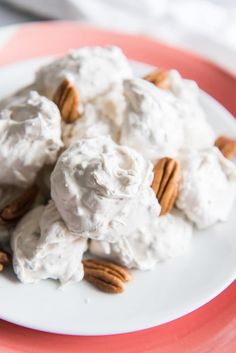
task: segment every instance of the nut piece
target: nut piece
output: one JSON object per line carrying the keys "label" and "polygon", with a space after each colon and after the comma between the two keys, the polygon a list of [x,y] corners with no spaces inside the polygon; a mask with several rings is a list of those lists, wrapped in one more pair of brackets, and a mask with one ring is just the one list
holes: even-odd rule
{"label": "nut piece", "polygon": [[89,282],[102,291],[109,293],[120,293],[124,291],[124,286],[123,284],[131,279],[131,275],[128,270],[122,267],[111,262],[100,260],[83,260],[84,270],[84,278]]}
{"label": "nut piece", "polygon": [[76,89],[69,80],[65,79],[58,87],[54,95],[53,100],[54,102],[58,107],[60,111],[62,119],[67,123],[72,123],[77,120],[78,116],[78,107],[79,97]]}
{"label": "nut piece", "polygon": [[13,222],[17,220],[25,214],[31,207],[37,195],[38,191],[38,188],[35,184],[27,189],[19,196],[8,205],[5,206],[0,212],[0,223],[5,224]]}
{"label": "nut piece", "polygon": [[154,177],[152,187],[154,191],[161,206],[161,215],[165,215],[170,212],[173,207],[175,202],[178,195],[179,186],[181,175],[180,163],[176,160],[171,158],[167,157],[160,159],[154,168]]}
{"label": "nut piece", "polygon": [[167,70],[156,70],[145,76],[144,79],[152,83],[156,86],[162,89],[166,89],[166,90],[170,89],[169,75]]}
{"label": "nut piece", "polygon": [[218,148],[224,156],[224,157],[228,159],[232,159],[236,153],[236,140],[229,138],[226,136],[219,136],[215,142],[215,146],[218,147]]}
{"label": "nut piece", "polygon": [[2,272],[4,268],[4,267],[9,261],[9,255],[5,252],[1,250],[0,251],[0,272]]}

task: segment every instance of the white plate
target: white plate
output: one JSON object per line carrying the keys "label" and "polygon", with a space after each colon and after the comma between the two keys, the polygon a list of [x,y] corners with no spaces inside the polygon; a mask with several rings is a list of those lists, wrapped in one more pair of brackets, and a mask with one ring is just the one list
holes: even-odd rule
{"label": "white plate", "polygon": [[[230,284],[236,277],[236,240],[235,233],[236,225],[235,208],[228,222],[224,224],[220,224],[206,231],[195,234],[190,251],[185,255],[168,262],[159,264],[155,270],[146,272],[134,271],[134,278],[132,282],[126,285],[126,291],[120,295],[110,295],[99,292],[85,282],[73,285],[63,290],[58,290],[58,284],[54,281],[43,281],[35,285],[24,285],[18,282],[13,273],[5,271],[0,277],[0,318],[27,327],[55,333],[83,335],[98,335],[122,333],[130,332],[155,326],[180,317],[196,309],[216,296]],[[12,92],[32,80],[34,71],[49,58],[43,58],[9,66],[0,70],[0,77],[1,87],[0,98]],[[201,100],[210,122],[217,134],[225,133],[236,135],[236,124],[231,114],[225,110],[222,106],[202,91]],[[139,63],[133,63],[137,74],[142,74],[147,71],[147,66]]]}

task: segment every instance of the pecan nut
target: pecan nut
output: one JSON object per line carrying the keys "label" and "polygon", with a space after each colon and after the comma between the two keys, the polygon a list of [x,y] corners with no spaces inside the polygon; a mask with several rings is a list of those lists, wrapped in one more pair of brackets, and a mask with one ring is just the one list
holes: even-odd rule
{"label": "pecan nut", "polygon": [[160,159],[154,168],[154,177],[152,187],[161,206],[161,215],[165,215],[170,212],[173,207],[175,202],[178,195],[179,186],[181,175],[180,163],[177,160],[167,157]]}
{"label": "pecan nut", "polygon": [[1,250],[0,251],[0,272],[2,272],[4,268],[5,265],[8,264],[9,260],[9,255],[5,252]]}
{"label": "pecan nut", "polygon": [[30,210],[31,207],[38,193],[38,186],[34,185],[23,191],[20,195],[9,204],[4,207],[0,212],[0,223],[4,224],[13,222],[17,220]]}
{"label": "pecan nut", "polygon": [[89,259],[83,261],[84,269],[84,278],[93,285],[102,291],[109,293],[120,293],[124,291],[124,282],[131,280],[131,275],[128,270],[118,265],[111,262],[100,260],[93,260]]}
{"label": "pecan nut", "polygon": [[170,90],[169,72],[166,70],[156,70],[152,72],[144,77],[144,79],[152,83],[159,88],[168,90],[169,88]]}
{"label": "pecan nut", "polygon": [[230,138],[222,135],[223,136],[218,137],[216,141],[215,142],[215,146],[218,147],[218,148],[224,156],[224,157],[228,159],[232,159],[236,153],[236,140]]}
{"label": "pecan nut", "polygon": [[77,120],[78,116],[78,107],[79,97],[76,89],[69,80],[65,79],[58,87],[54,95],[53,100],[54,102],[58,107],[60,111],[62,119],[67,123],[72,123]]}

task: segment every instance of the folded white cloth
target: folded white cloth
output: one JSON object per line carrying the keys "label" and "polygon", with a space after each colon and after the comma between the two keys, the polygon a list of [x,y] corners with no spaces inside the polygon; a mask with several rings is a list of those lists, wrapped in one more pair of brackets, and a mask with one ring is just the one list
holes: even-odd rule
{"label": "folded white cloth", "polygon": [[41,16],[49,18],[78,20],[98,26],[121,31],[146,34],[172,44],[185,48],[209,58],[229,70],[236,73],[236,0],[230,0],[132,0],[59,0],[5,0],[5,2]]}

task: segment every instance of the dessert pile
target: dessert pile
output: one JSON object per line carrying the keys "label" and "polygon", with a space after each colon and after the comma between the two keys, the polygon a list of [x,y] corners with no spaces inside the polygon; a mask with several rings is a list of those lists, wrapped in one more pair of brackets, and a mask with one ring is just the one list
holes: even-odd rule
{"label": "dessert pile", "polygon": [[224,136],[216,138],[198,99],[199,89],[195,82],[185,79],[175,70],[157,70],[142,78],[135,77],[127,59],[118,47],[88,47],[73,51],[66,56],[55,60],[37,71],[33,83],[0,102],[0,272],[12,258],[14,272],[22,283],[32,283],[49,278],[57,280],[62,284],[80,281],[84,278],[98,288],[106,292],[119,293],[124,290],[124,283],[132,278],[128,269],[150,270],[158,263],[182,254],[187,251],[191,243],[194,226],[201,230],[228,219],[236,197],[236,168],[231,159],[236,151],[236,141]]}

